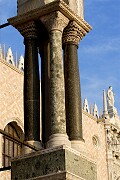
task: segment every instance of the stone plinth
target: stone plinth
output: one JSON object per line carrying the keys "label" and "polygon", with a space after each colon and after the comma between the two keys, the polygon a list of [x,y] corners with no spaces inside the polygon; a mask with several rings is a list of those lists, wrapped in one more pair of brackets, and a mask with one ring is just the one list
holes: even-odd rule
{"label": "stone plinth", "polygon": [[52,149],[48,149],[27,155],[25,157],[17,158],[12,161],[12,180],[39,180],[37,179],[44,180],[66,180],[64,179],[71,180],[97,180],[96,168],[96,164],[82,155],[77,151],[73,150],[73,149],[66,146],[60,146]]}

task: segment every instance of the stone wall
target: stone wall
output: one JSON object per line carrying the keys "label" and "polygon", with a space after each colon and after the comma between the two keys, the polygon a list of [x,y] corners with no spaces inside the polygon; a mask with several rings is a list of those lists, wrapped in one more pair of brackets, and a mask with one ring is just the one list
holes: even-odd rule
{"label": "stone wall", "polygon": [[[15,66],[11,65],[4,60],[0,60],[0,84],[1,82],[0,91],[0,129],[4,130],[5,126],[10,122],[12,121],[16,121],[19,126],[23,129],[23,73],[16,68]],[[104,124],[101,122],[97,123],[97,119],[88,113],[87,114],[84,110],[83,113],[83,137],[85,141],[85,146],[83,152],[83,154],[97,163],[97,179],[100,180],[108,180],[107,173],[106,150],[105,137]],[[10,179],[10,172],[6,171],[8,172],[2,173],[1,174],[1,180],[5,180],[5,178],[8,180]],[[0,143],[0,160],[2,157],[2,146]],[[2,136],[0,136],[0,141],[2,144]],[[2,163],[0,163],[0,166],[2,166]],[[2,162],[1,159],[0,162]]]}
{"label": "stone wall", "polygon": [[84,111],[83,112],[83,137],[85,141],[85,150],[84,154],[85,152],[88,158],[89,157],[96,161],[97,165],[97,179],[100,180],[107,180],[108,178],[107,164],[106,157],[106,142],[105,138],[104,123],[100,122],[98,123],[97,121],[98,119],[89,114]]}
{"label": "stone wall", "polygon": [[[5,126],[9,123],[13,121],[15,121],[19,127],[23,130],[23,74],[19,69],[12,65],[7,62],[5,61],[7,60],[0,59],[0,129],[4,130]],[[5,171],[7,172],[0,172],[0,179],[3,180],[7,180],[11,179],[10,176],[10,171]],[[0,133],[0,169],[2,166],[2,136]]]}

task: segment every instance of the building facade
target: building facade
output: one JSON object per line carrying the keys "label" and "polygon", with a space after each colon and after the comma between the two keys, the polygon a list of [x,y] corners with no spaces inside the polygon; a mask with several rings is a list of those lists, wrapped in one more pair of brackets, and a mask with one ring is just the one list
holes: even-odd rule
{"label": "building facade", "polygon": [[[0,84],[1,82],[0,91],[0,129],[8,133],[14,137],[16,137],[20,139],[22,138],[23,140],[23,75],[24,77],[23,72],[24,66],[23,57],[21,56],[17,65],[15,65],[15,63],[12,52],[11,48],[8,49],[7,54],[4,58],[3,55],[2,48],[0,48]],[[10,139],[4,136],[5,135],[0,134],[0,168],[2,167],[6,167],[10,165],[10,158],[13,156],[19,155],[20,153],[21,145],[12,141],[8,140]],[[9,171],[4,171],[6,172],[0,172],[0,179],[5,180],[10,179],[10,175]]]}
{"label": "building facade", "polygon": [[[97,105],[95,104],[93,109],[91,112],[87,99],[84,100],[83,108],[82,112],[82,116],[83,122],[82,120],[83,136],[83,141],[80,146],[80,153],[87,159],[96,163],[97,169],[97,180],[120,180],[120,119],[118,115],[117,110],[114,106],[114,95],[110,86],[108,91],[103,93],[103,115],[99,116]],[[13,57],[11,48],[9,48],[6,57],[3,57],[3,53],[1,48],[0,59],[0,84],[1,82],[0,91],[0,129],[10,134],[11,136],[16,137],[22,140],[24,136],[23,133],[24,129],[23,112],[23,95],[24,61],[23,57],[21,55],[18,65],[15,65],[14,59]],[[20,143],[14,142],[1,133],[0,136],[0,168],[10,166],[10,161],[12,157],[20,156],[23,148]],[[0,173],[1,180],[7,180],[11,179],[11,175],[10,170],[2,171]],[[73,146],[74,148],[74,141]]]}

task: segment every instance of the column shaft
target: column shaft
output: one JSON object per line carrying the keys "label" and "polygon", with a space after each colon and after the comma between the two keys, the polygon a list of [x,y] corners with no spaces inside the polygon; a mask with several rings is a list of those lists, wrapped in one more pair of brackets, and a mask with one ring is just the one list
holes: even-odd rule
{"label": "column shaft", "polygon": [[49,140],[47,143],[47,147],[53,147],[61,145],[66,144],[69,146],[71,145],[68,139],[68,137],[66,133],[66,123],[65,104],[65,96],[64,77],[63,61],[62,52],[62,36],[63,30],[66,26],[68,24],[68,20],[61,12],[57,11],[54,12],[49,14],[41,18],[41,20],[46,27],[49,33],[50,49],[50,96],[49,94],[50,100],[49,98],[50,112],[49,125],[50,127]]}
{"label": "column shaft", "polygon": [[65,90],[66,108],[66,114],[67,128],[67,132],[70,139],[71,140],[78,140],[82,139],[82,114],[81,99],[80,80],[79,74],[78,59],[77,49],[77,45],[71,43],[69,44],[65,44],[64,47],[64,62],[65,80]]}
{"label": "column shaft", "polygon": [[40,49],[41,63],[41,91],[42,107],[42,141],[45,145],[46,144],[49,138],[50,127],[49,118],[50,118],[49,113],[50,113],[49,110],[49,92],[50,86],[49,88],[50,76],[50,58],[49,47],[49,43],[48,41],[44,41],[41,45],[39,51]]}
{"label": "column shaft", "polygon": [[50,32],[50,115],[51,123],[50,128],[51,126],[50,135],[58,133],[66,134],[66,127],[65,108],[65,100],[64,81],[63,69],[62,50],[62,32],[59,31],[59,30],[55,30]]}
{"label": "column shaft", "polygon": [[38,58],[37,43],[35,38],[31,37],[32,38],[25,38],[25,55],[24,74],[24,121],[25,139],[27,141],[33,140],[36,141],[40,141],[40,88],[39,73]]}

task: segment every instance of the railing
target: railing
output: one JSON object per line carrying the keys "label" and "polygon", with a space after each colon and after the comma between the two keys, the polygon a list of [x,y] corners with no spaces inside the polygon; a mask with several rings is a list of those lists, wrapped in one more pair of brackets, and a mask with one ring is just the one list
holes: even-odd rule
{"label": "railing", "polygon": [[10,139],[12,139],[12,140],[17,142],[30,148],[35,151],[36,151],[40,150],[38,149],[34,146],[25,141],[23,141],[15,137],[13,137],[8,133],[7,133],[4,131],[0,129],[0,134],[2,134]]}
{"label": "railing", "polygon": [[[11,153],[10,144],[11,141],[11,143],[16,143],[16,146],[18,143],[21,147],[25,146],[35,151],[38,151],[39,149],[32,145],[27,142],[26,142],[23,140],[21,140],[15,137],[12,137],[11,134],[8,133],[0,129],[0,134],[4,135],[2,136],[8,139],[9,141],[10,139],[10,142],[7,142],[9,143],[8,145],[7,143],[8,146],[8,152],[9,150]],[[11,170],[11,165],[10,167],[11,163],[7,163],[10,165],[3,167],[0,168],[0,172],[7,171],[7,170]],[[9,162],[10,161],[12,160],[10,160],[12,157],[13,156],[9,157]],[[23,153],[19,154],[22,155],[22,154]],[[19,157],[19,155],[16,156]],[[4,149],[4,146],[3,147]],[[2,154],[3,156],[3,153]]]}

